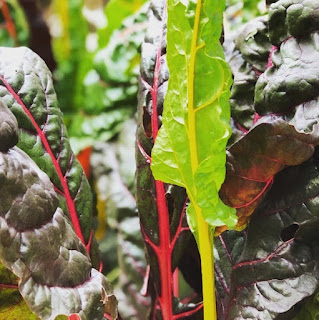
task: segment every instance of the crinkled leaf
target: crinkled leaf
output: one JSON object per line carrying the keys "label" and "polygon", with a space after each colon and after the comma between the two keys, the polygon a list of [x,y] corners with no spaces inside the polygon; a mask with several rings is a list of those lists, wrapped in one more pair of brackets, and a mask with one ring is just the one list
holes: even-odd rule
{"label": "crinkled leaf", "polygon": [[[225,149],[230,132],[228,103],[231,74],[226,64],[221,58],[223,54],[219,43],[218,30],[221,17],[215,12],[222,9],[222,0],[218,4],[207,1],[203,2],[198,24],[194,27],[195,9],[194,2],[187,2],[187,8],[182,2],[173,2],[168,7],[172,12],[172,16],[168,23],[170,31],[168,35],[168,64],[170,72],[170,79],[166,96],[163,120],[163,124],[152,153],[152,168],[155,178],[168,183],[172,183],[186,188],[190,199],[200,206],[197,194],[209,193],[214,200],[210,200],[210,206],[201,206],[203,217],[212,225],[219,225],[226,224],[233,226],[236,222],[233,210],[223,210],[218,195],[219,188],[224,179],[224,175]],[[220,171],[219,177],[214,177],[213,183],[203,185],[195,182],[196,172],[204,161],[211,161],[210,175]],[[207,20],[207,15],[217,15],[217,19]],[[213,155],[215,161],[207,160]],[[196,224],[192,228],[197,229]]]}
{"label": "crinkled leaf", "polygon": [[116,294],[121,291],[124,299],[119,299],[119,312],[124,319],[128,319],[133,316],[137,319],[144,320],[146,314],[149,314],[151,305],[149,296],[142,295],[143,285],[144,279],[147,278],[147,271],[145,257],[145,253],[143,249],[143,240],[141,234],[139,221],[138,217],[131,217],[122,220],[118,227],[119,231],[118,238],[118,251],[121,270],[118,287],[117,286]]}
{"label": "crinkled leaf", "polygon": [[[0,153],[0,181],[1,196],[0,233],[0,261],[19,278],[19,290],[31,309],[42,319],[53,319],[60,314],[69,315],[75,313],[79,314],[82,319],[102,319],[105,311],[109,306],[108,297],[112,297],[110,285],[104,276],[92,268],[91,262],[85,247],[75,233],[69,220],[59,206],[60,201],[49,178],[26,153],[17,147],[11,145],[9,149]],[[6,111],[6,117],[0,119],[0,135],[8,133],[6,123],[15,123],[14,116],[5,104],[1,101],[1,109]],[[10,128],[9,139],[13,141],[17,133],[18,125],[15,122],[16,130]],[[116,307],[112,307],[110,312],[115,319],[116,316]],[[107,298],[102,300],[103,292]]]}
{"label": "crinkled leaf", "polygon": [[57,99],[54,89],[51,74],[42,59],[29,49],[23,47],[14,49],[6,48],[0,48],[0,78],[1,82],[0,89],[0,95],[17,118],[19,129],[19,141],[18,146],[28,154],[37,164],[43,170],[47,173],[59,195],[59,205],[65,213],[69,215],[76,232],[91,254],[94,266],[99,267],[99,260],[97,256],[97,249],[95,245],[91,251],[92,235],[92,221],[93,203],[90,188],[82,168],[73,154],[69,144],[68,134],[62,121],[61,111],[58,107]]}
{"label": "crinkled leaf", "polygon": [[[303,36],[290,37],[287,21],[280,23],[269,22],[269,34],[279,36],[284,33],[288,36],[277,43],[271,48],[266,69],[260,71],[253,96],[251,86],[248,97],[250,104],[258,113],[253,113],[253,123],[243,128],[234,122],[243,134],[229,149],[227,176],[225,183],[225,189],[232,186],[228,191],[238,189],[238,193],[234,192],[234,205],[238,211],[247,210],[253,212],[247,229],[240,233],[229,231],[223,233],[215,243],[216,274],[218,293],[219,319],[293,319],[303,305],[312,300],[307,298],[314,294],[318,287],[318,243],[316,235],[318,231],[317,203],[318,187],[318,153],[312,155],[318,142],[318,102],[315,77],[316,69],[317,32],[310,33],[306,27],[299,29]],[[306,7],[307,1],[298,0],[294,1],[279,0],[272,6],[269,20],[291,14],[295,8]],[[241,58],[238,69],[248,63],[249,57],[239,51],[234,53]],[[241,99],[234,97],[232,102],[240,115]],[[270,192],[271,181],[264,178],[276,174]],[[237,147],[248,146],[237,153]],[[287,12],[285,8],[288,3],[292,4]],[[242,126],[242,121],[236,114],[236,118]],[[247,199],[240,202],[241,194]],[[236,156],[241,164],[236,163]],[[257,139],[253,144],[252,137]],[[238,154],[233,156],[232,150]],[[283,169],[287,165],[294,166]]]}
{"label": "crinkled leaf", "polygon": [[145,297],[140,293],[146,273],[146,264],[142,236],[140,230],[139,220],[136,213],[136,204],[132,192],[135,171],[134,148],[136,125],[135,120],[131,119],[124,123],[124,126],[117,140],[107,143],[101,143],[95,144],[91,158],[93,178],[93,183],[97,195],[98,227],[95,234],[98,241],[105,272],[110,276],[115,275],[112,281],[118,302],[119,312],[123,319],[145,319],[145,314],[149,314],[150,304],[150,297]]}
{"label": "crinkled leaf", "polygon": [[190,241],[194,242],[185,219],[185,212],[187,200],[185,190],[176,186],[166,185],[162,182],[154,180],[150,167],[150,156],[154,141],[161,123],[161,117],[163,110],[163,103],[167,88],[168,72],[166,60],[166,1],[150,1],[150,9],[148,13],[149,28],[142,46],[141,71],[138,111],[137,147],[136,156],[137,161],[136,190],[137,206],[140,218],[143,236],[146,243],[147,258],[150,266],[149,292],[152,297],[152,303],[154,307],[150,316],[151,319],[171,318],[176,317],[181,318],[198,319],[202,318],[202,305],[200,301],[200,297],[187,303],[181,303],[178,298],[173,296],[173,273],[179,265],[183,263],[182,257],[188,254],[187,247]]}
{"label": "crinkled leaf", "polygon": [[314,147],[319,144],[319,137],[318,124],[313,128],[312,132],[308,134],[297,132],[294,127],[281,119],[276,119],[270,118],[268,124],[264,118],[264,123],[257,125],[248,133],[237,142],[229,148],[227,156],[227,173],[225,181],[220,192],[221,197],[225,203],[237,209],[237,216],[239,217],[237,228],[241,228],[245,226],[249,218],[263,198],[271,185],[273,177],[287,166],[297,165],[302,163],[310,158],[314,151]]}
{"label": "crinkled leaf", "polygon": [[287,112],[301,103],[311,100],[316,99],[318,95],[319,85],[318,77],[319,75],[319,34],[316,32],[308,34],[301,38],[288,38],[272,55],[272,66],[264,73],[258,79],[255,90],[255,109],[259,114],[276,113],[280,113]]}
{"label": "crinkled leaf", "polygon": [[239,33],[234,36],[234,42],[228,39],[224,44],[226,58],[234,75],[234,80],[231,91],[230,103],[232,116],[236,123],[247,130],[251,128],[253,124],[255,116],[254,101],[254,93],[256,83],[260,74],[266,70],[268,62],[269,54],[271,50],[271,45],[268,38],[268,16],[264,16],[253,20],[245,25],[245,26]]}
{"label": "crinkled leaf", "polygon": [[319,225],[318,212],[317,208],[319,187],[318,156],[301,165],[288,168],[277,175],[272,188],[262,203],[255,212],[246,231],[241,233],[230,231],[224,233],[216,242],[216,264],[219,299],[220,319],[275,319],[289,311],[291,316],[285,319],[292,319],[297,310],[290,309],[296,304],[316,291],[318,286],[318,241],[317,237]]}
{"label": "crinkled leaf", "polygon": [[309,33],[318,29],[319,17],[319,5],[317,1],[309,0],[300,1],[288,0],[280,0],[270,6],[269,14],[270,40],[274,45],[278,45],[290,36],[299,37]]}

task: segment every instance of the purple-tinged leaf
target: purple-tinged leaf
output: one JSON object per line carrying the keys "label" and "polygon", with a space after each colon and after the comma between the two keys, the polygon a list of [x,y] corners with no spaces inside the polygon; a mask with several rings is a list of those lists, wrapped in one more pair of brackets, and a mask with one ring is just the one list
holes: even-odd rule
{"label": "purple-tinged leaf", "polygon": [[254,100],[254,92],[256,83],[259,77],[267,68],[270,53],[272,46],[268,38],[268,17],[264,16],[255,19],[246,24],[244,28],[234,37],[234,41],[228,40],[224,43],[224,47],[226,58],[234,75],[234,80],[231,91],[230,105],[233,119],[236,121],[235,125],[244,132],[249,130],[253,126],[255,117]]}
{"label": "purple-tinged leaf", "polygon": [[2,148],[0,155],[0,261],[19,278],[19,290],[32,311],[36,313],[41,319],[53,319],[57,316],[62,314],[66,315],[77,314],[83,319],[103,319],[105,311],[109,310],[113,319],[117,318],[117,310],[113,303],[114,298],[110,285],[104,276],[93,268],[86,249],[75,233],[69,220],[59,206],[59,199],[49,178],[26,153],[14,145],[16,141],[18,130],[18,125],[13,114],[1,99],[0,110],[4,117],[0,118],[0,137],[4,134],[11,143],[6,149]]}
{"label": "purple-tinged leaf", "polygon": [[[294,126],[281,119],[269,118],[263,118],[264,123],[259,123],[243,137],[230,147],[227,153],[227,163],[226,178],[220,192],[221,197],[225,203],[237,209],[237,215],[239,218],[237,225],[238,230],[245,227],[250,216],[263,199],[270,187],[276,174],[287,166],[291,166],[300,164],[309,159],[315,150],[315,146],[319,144],[319,129],[318,124],[314,126],[312,132],[307,134],[296,131]],[[224,229],[222,227],[219,232]]]}
{"label": "purple-tinged leaf", "polygon": [[[256,82],[250,84],[248,95],[243,99],[233,96],[233,103],[239,114],[242,105],[245,112],[245,99],[250,101],[252,123],[248,123],[246,115],[241,118],[235,115],[235,125],[243,134],[229,149],[227,175],[223,192],[237,209],[237,213],[245,220],[244,214],[252,214],[247,229],[241,232],[225,231],[215,242],[216,248],[215,252],[219,315],[220,320],[268,319],[287,320],[293,319],[299,310],[317,290],[319,285],[318,268],[319,264],[318,255],[319,244],[317,235],[319,230],[318,205],[319,180],[318,163],[318,83],[316,75],[318,71],[318,31],[312,32],[318,14],[313,10],[317,6],[314,1],[292,0],[280,0],[270,7],[269,24],[269,33],[273,46],[270,51],[267,67],[254,78]],[[241,73],[240,65],[248,64],[248,57],[238,51],[234,54],[242,59],[237,68]]]}
{"label": "purple-tinged leaf", "polygon": [[276,176],[271,190],[253,215],[246,231],[241,232],[227,231],[215,240],[217,252],[215,258],[216,264],[218,288],[219,320],[245,319],[292,319],[298,310],[292,307],[315,292],[319,284],[318,269],[319,265],[318,254],[318,232],[319,228],[318,205],[319,182],[318,161],[318,153],[308,161],[298,166],[286,168]]}
{"label": "purple-tinged leaf", "polygon": [[191,302],[183,304],[173,295],[173,273],[180,261],[190,240],[194,241],[191,235],[185,219],[185,212],[187,200],[185,190],[179,187],[167,185],[162,182],[154,180],[150,167],[151,160],[150,155],[159,128],[161,124],[160,120],[163,110],[163,103],[167,88],[168,72],[166,61],[166,1],[155,1],[150,2],[149,19],[149,29],[142,47],[140,88],[139,97],[139,116],[137,134],[137,193],[137,203],[143,236],[146,243],[147,258],[150,265],[150,285],[149,290],[152,296],[153,312],[149,318],[154,319],[202,319],[202,303]]}
{"label": "purple-tinged leaf", "polygon": [[59,195],[59,205],[65,213],[69,215],[76,233],[91,255],[94,267],[99,268],[99,262],[96,245],[91,251],[91,243],[95,244],[93,240],[92,219],[93,203],[90,188],[82,168],[71,150],[67,133],[64,125],[54,89],[51,74],[42,59],[29,49],[23,47],[14,49],[8,48],[0,48],[0,95],[17,118],[19,129],[19,147],[26,152],[49,177]]}

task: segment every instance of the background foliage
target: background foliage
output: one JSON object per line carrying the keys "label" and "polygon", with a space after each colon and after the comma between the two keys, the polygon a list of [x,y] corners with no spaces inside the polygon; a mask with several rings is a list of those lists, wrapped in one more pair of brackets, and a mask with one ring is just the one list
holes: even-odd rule
{"label": "background foliage", "polygon": [[[39,0],[35,1],[19,0],[0,1],[0,46],[28,46],[43,58],[52,72],[63,117],[69,133],[71,145],[82,165],[93,189],[96,205],[94,225],[103,263],[103,272],[114,286],[122,319],[144,319],[152,305],[152,297],[157,296],[151,284],[148,293],[146,289],[149,279],[149,271],[145,257],[143,241],[136,209],[134,176],[135,172],[135,140],[139,66],[141,59],[141,46],[149,26],[147,20],[148,0]],[[232,144],[255,123],[252,94],[257,77],[250,67],[264,72],[267,67],[268,59],[272,46],[268,39],[265,18],[261,17],[252,28],[242,32],[235,44],[231,40],[234,34],[241,30],[242,25],[267,12],[265,1],[257,0],[227,0],[224,28],[225,39],[224,50],[229,58],[233,73],[238,72],[231,99],[233,119],[241,125],[233,128]],[[240,232],[231,231],[216,239],[216,270],[224,281],[218,281],[219,311],[229,302],[229,290],[233,292],[249,281],[244,272],[253,273],[241,266],[232,271],[240,256],[251,260],[257,250],[255,240],[247,239],[247,230]],[[277,210],[277,203],[284,200],[291,204],[293,195],[299,197],[298,186],[302,185],[305,191],[301,200],[311,198],[316,192],[318,155],[316,154],[301,166],[289,168],[277,176],[272,190],[256,212],[256,217],[266,211]],[[17,279],[0,264],[0,315],[9,319],[36,319],[24,302],[17,288]],[[190,242],[189,250],[182,258],[185,263],[175,275],[179,288],[178,296],[183,303],[200,302],[201,294],[198,254],[194,242]],[[316,319],[319,314],[318,292],[297,304],[294,310],[278,319]],[[263,135],[256,130],[247,143],[229,150],[232,155],[250,149],[251,145]],[[268,221],[255,219],[249,228],[249,234],[257,234],[266,227],[275,227]],[[258,203],[253,203],[243,214],[242,229],[246,226],[247,218],[264,199],[260,198]],[[255,33],[259,57],[254,56],[245,40],[254,38]],[[264,127],[268,134],[286,134],[290,128]],[[316,243],[309,238],[300,250],[317,252]],[[289,115],[284,120],[292,124],[301,123],[298,115]],[[226,184],[223,190],[225,200],[230,193],[239,194]],[[283,197],[279,200],[276,193],[283,191],[287,178],[292,186],[283,192]],[[287,219],[285,226],[301,223],[297,217]],[[274,146],[267,143],[265,153],[271,157]],[[309,124],[318,114],[310,112],[305,117]],[[267,187],[271,185],[276,172],[269,175]],[[244,279],[239,283],[230,282],[234,276]],[[288,229],[288,241],[295,230]],[[254,185],[253,189],[259,191],[265,187]],[[276,244],[280,243],[282,235],[279,231]],[[189,271],[185,265],[197,265]],[[176,310],[182,307],[176,298]],[[143,125],[149,124],[151,120],[147,117]],[[169,203],[174,203],[175,190]],[[305,216],[314,223],[315,217]],[[231,283],[229,288],[225,287],[225,281]],[[267,246],[266,251],[276,250]],[[293,252],[299,248],[289,247]],[[249,169],[243,174],[250,174]]]}

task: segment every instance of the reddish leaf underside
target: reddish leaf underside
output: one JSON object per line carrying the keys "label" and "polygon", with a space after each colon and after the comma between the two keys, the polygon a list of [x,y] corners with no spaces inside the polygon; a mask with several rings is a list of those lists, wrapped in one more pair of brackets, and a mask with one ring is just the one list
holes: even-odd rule
{"label": "reddish leaf underside", "polygon": [[[185,223],[185,213],[187,200],[185,191],[181,190],[172,197],[169,186],[160,181],[154,180],[151,174],[150,167],[151,159],[150,154],[160,126],[159,118],[163,110],[163,102],[166,91],[167,69],[165,51],[166,21],[166,1],[154,1],[150,2],[149,21],[153,25],[152,32],[146,39],[152,37],[152,41],[146,40],[142,47],[142,57],[139,104],[139,124],[137,134],[137,202],[141,223],[141,227],[144,239],[147,245],[147,250],[150,263],[150,279],[154,282],[155,296],[153,300],[154,308],[153,319],[163,318],[169,320],[190,317],[202,309],[202,303],[186,305],[178,310],[174,301],[174,289],[174,271],[178,260],[181,254],[180,249],[176,250],[176,243],[184,238],[186,244],[185,232],[189,232],[189,228]],[[150,210],[154,219],[150,220]],[[169,208],[170,201],[173,208]],[[173,198],[168,199],[169,195]]]}

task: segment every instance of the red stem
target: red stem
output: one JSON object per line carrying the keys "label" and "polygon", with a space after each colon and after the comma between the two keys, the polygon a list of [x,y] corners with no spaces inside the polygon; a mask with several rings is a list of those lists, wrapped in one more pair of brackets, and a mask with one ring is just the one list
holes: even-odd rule
{"label": "red stem", "polygon": [[9,289],[18,289],[18,285],[3,284],[0,284],[0,289],[4,288]]}
{"label": "red stem", "polygon": [[[29,110],[22,101],[18,95],[13,89],[7,81],[0,75],[0,80],[3,82],[7,89],[12,95],[30,119],[38,134],[46,151],[50,155],[53,164],[56,170],[61,182],[63,190],[63,194],[66,200],[70,215],[71,221],[77,235],[80,239],[84,245],[86,245],[77,214],[74,202],[71,196],[69,188],[67,182],[67,178],[63,174],[60,165],[58,161],[55,157],[53,153],[43,130],[39,126],[35,120],[33,116]],[[89,248],[87,248],[87,249],[89,253]]]}
{"label": "red stem", "polygon": [[[164,183],[155,179],[156,198],[158,215],[159,235],[159,245],[156,249],[159,266],[161,291],[158,298],[162,315],[164,320],[173,320],[172,299],[172,290],[173,280],[171,260],[172,249],[171,244],[170,227],[169,214],[166,202]],[[161,65],[161,53],[162,35],[161,35],[157,51],[153,81],[153,85],[150,89],[152,98],[152,110],[151,121],[153,142],[155,143],[159,128],[157,106],[157,100],[159,81],[159,77]],[[165,4],[164,11],[167,9]]]}
{"label": "red stem", "polygon": [[[160,292],[157,292],[157,301],[155,301],[155,309],[161,311],[163,320],[172,320],[181,318],[183,316],[190,316],[199,310],[203,306],[201,305],[190,311],[176,315],[173,314],[173,306],[172,302],[173,296],[173,292],[178,297],[178,271],[177,269],[173,276],[172,269],[172,252],[179,234],[184,230],[189,229],[182,226],[182,222],[186,206],[186,201],[181,214],[179,225],[173,238],[171,240],[169,212],[166,201],[166,193],[164,183],[155,179],[156,198],[158,217],[159,239],[159,244],[155,245],[149,238],[144,231],[143,226],[141,226],[142,232],[145,242],[150,245],[157,257],[160,277]],[[157,51],[153,81],[153,86],[151,87],[147,85],[151,93],[152,101],[152,107],[151,122],[153,143],[155,143],[159,128],[157,102],[161,63],[161,53],[162,35],[161,35]],[[151,159],[144,150],[138,140],[137,142],[138,148],[145,159],[147,163],[151,163]],[[164,12],[166,12],[167,3],[165,3]],[[155,319],[156,312],[153,312],[153,318]],[[164,27],[164,22],[162,26]],[[143,291],[145,292],[145,287]]]}
{"label": "red stem", "polygon": [[6,22],[6,26],[9,34],[12,39],[16,42],[17,38],[17,36],[15,26],[10,14],[10,11],[6,2],[7,1],[1,0],[0,2],[1,6],[1,10],[3,14],[4,18]]}
{"label": "red stem", "polygon": [[178,268],[176,268],[173,274],[173,293],[175,297],[179,297],[179,272]]}

